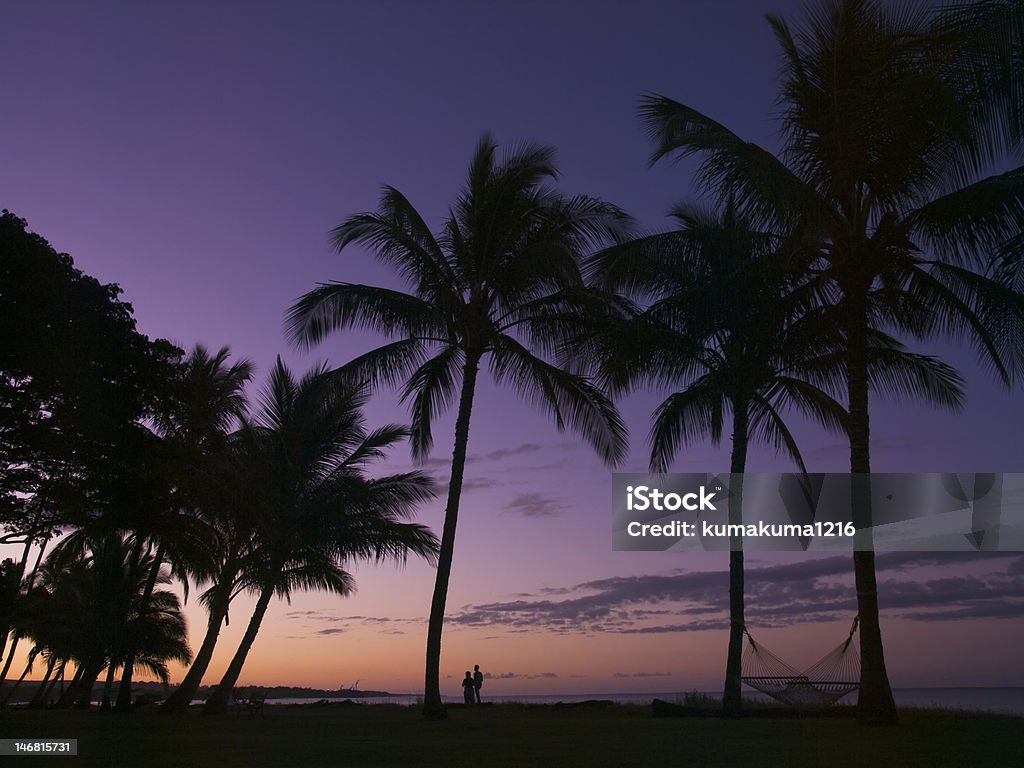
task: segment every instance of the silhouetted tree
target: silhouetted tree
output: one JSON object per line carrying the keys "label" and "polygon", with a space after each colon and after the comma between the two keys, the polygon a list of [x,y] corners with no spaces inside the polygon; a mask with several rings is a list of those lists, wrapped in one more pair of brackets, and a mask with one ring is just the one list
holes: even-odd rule
{"label": "silhouetted tree", "polygon": [[[104,694],[108,707],[113,681],[113,671],[125,663],[125,648],[135,648],[133,663],[143,666],[166,682],[168,660],[186,664],[191,657],[187,642],[186,629],[177,596],[165,590],[155,590],[144,600],[143,595],[151,571],[152,556],[140,551],[131,537],[126,538],[114,531],[102,533],[82,530],[67,537],[54,549],[41,570],[38,584],[23,603],[26,609],[19,611],[19,631],[31,638],[39,649],[63,662],[72,662],[78,670],[74,681],[62,698],[62,704],[88,708],[95,680],[104,668],[109,669]],[[168,584],[169,576],[161,573],[156,584]]]}
{"label": "silhouetted tree", "polygon": [[551,349],[550,323],[558,315],[583,313],[595,300],[585,291],[578,263],[587,253],[624,235],[629,219],[617,207],[586,196],[564,197],[544,185],[558,177],[551,148],[529,145],[513,149],[501,160],[492,137],[484,135],[473,154],[466,184],[437,235],[432,233],[411,203],[397,190],[387,186],[376,212],[352,215],[332,231],[334,246],[339,251],[354,243],[366,246],[382,261],[395,267],[411,292],[344,283],[328,283],[307,294],[291,309],[288,324],[292,339],[306,347],[317,343],[331,332],[359,326],[372,329],[397,339],[349,363],[345,369],[357,380],[403,384],[403,399],[411,399],[413,456],[424,460],[432,447],[432,424],[436,415],[457,402],[453,455],[439,559],[429,618],[426,657],[424,713],[428,718],[445,718],[439,685],[442,630],[462,491],[471,414],[480,366],[486,361],[494,378],[548,411],[559,429],[568,427],[582,434],[609,464],[623,456],[626,432],[613,405],[589,380],[552,364],[533,352]]}
{"label": "silhouetted tree", "polygon": [[[833,396],[842,389],[842,365],[836,353],[843,339],[836,329],[829,329],[812,279],[793,270],[797,237],[753,230],[729,203],[720,214],[683,204],[672,209],[679,230],[644,237],[597,254],[590,264],[598,284],[648,303],[644,309],[579,338],[572,353],[587,351],[614,392],[622,392],[642,384],[683,388],[673,393],[656,408],[650,435],[652,472],[667,472],[680,447],[709,437],[717,446],[726,430],[726,419],[731,413],[731,453],[729,495],[729,523],[742,524],[743,478],[750,441],[762,442],[786,452],[805,473],[802,456],[782,414],[794,410],[832,430],[845,433],[846,412]],[[959,379],[952,370],[931,358],[908,354],[894,341],[876,333],[872,335],[872,380],[890,390],[924,390],[941,405],[960,406]],[[729,571],[730,630],[723,703],[726,712],[736,715],[741,707],[741,655],[745,626],[743,537],[732,538]]]}
{"label": "silhouetted tree", "polygon": [[254,420],[243,424],[239,436],[240,463],[245,469],[243,485],[235,490],[255,514],[254,544],[243,565],[243,584],[259,597],[238,649],[205,705],[204,713],[223,713],[274,594],[287,598],[295,590],[319,590],[347,596],[354,588],[354,581],[345,568],[352,561],[366,559],[404,561],[410,552],[431,559],[436,555],[437,539],[422,525],[405,522],[418,504],[433,497],[432,479],[418,471],[370,479],[365,473],[393,443],[409,434],[405,428],[391,425],[367,432],[362,411],[367,398],[367,387],[350,385],[320,368],[297,381],[279,359],[262,396],[262,408]]}
{"label": "silhouetted tree", "polygon": [[163,713],[184,712],[195,696],[212,657],[222,625],[226,622],[229,604],[239,589],[242,560],[252,542],[252,513],[246,504],[239,504],[238,487],[245,481],[237,450],[233,450],[232,428],[241,422],[248,409],[243,387],[251,377],[251,365],[244,360],[229,365],[227,347],[212,355],[199,345],[189,355],[179,385],[178,407],[171,411],[160,427],[179,447],[189,481],[182,493],[204,522],[206,534],[198,561],[190,562],[190,571],[200,584],[211,584],[200,598],[208,612],[207,629],[202,643],[181,683],[160,707]]}
{"label": "silhouetted tree", "polygon": [[[76,269],[69,255],[57,253],[42,237],[28,231],[26,222],[5,210],[0,217],[0,484],[0,543],[25,543],[24,554],[10,584],[21,584],[32,544],[45,539],[63,526],[77,525],[137,502],[139,461],[148,454],[138,449],[147,436],[139,421],[160,409],[179,351],[165,341],[152,342],[136,331],[131,306],[118,298],[121,289],[114,285],[103,285]],[[0,614],[0,652],[4,647],[10,618]],[[10,604],[12,597],[9,593],[0,604]]]}
{"label": "silhouetted tree", "polygon": [[[701,180],[709,188],[734,199],[754,222],[801,220],[818,244],[806,266],[831,293],[832,319],[843,331],[852,472],[865,478],[870,471],[868,360],[872,327],[924,338],[947,334],[970,339],[1003,381],[1009,383],[1024,366],[1024,305],[1020,292],[1020,257],[1024,242],[1024,169],[988,176],[1022,140],[1024,92],[1024,6],[1012,0],[990,0],[948,8],[900,7],[871,0],[823,0],[808,8],[805,24],[794,32],[782,19],[768,17],[783,52],[781,99],[784,146],[781,159],[745,140],[701,112],[661,96],[645,97],[640,111],[657,145],[654,157],[702,155]],[[862,675],[857,715],[862,723],[894,723],[897,719],[884,659],[870,526],[870,492],[866,482],[855,482],[853,504],[859,530],[854,565],[860,624]]]}
{"label": "silhouetted tree", "polygon": [[[215,473],[213,465],[224,460],[228,433],[244,416],[246,404],[243,388],[251,377],[253,367],[246,359],[228,365],[229,351],[225,346],[212,356],[202,345],[196,345],[180,367],[172,388],[171,403],[156,418],[167,458],[166,462],[174,476],[174,493],[163,509],[153,510],[134,529],[155,547],[150,573],[142,598],[148,601],[165,560],[169,560],[178,577],[187,587],[190,575],[202,581],[219,576],[223,567],[218,546],[233,523],[220,514],[223,510],[212,498],[216,493],[208,481]],[[128,647],[115,709],[125,712],[131,708],[131,685],[133,670],[134,648]],[[213,650],[204,643],[197,673],[201,679]],[[223,617],[222,613],[217,620],[217,629]]]}

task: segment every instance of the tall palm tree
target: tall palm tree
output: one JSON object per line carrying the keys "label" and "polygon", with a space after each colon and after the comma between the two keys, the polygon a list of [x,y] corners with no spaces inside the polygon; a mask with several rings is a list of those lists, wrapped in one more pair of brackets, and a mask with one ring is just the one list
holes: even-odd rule
{"label": "tall palm tree", "polygon": [[[212,355],[202,344],[197,344],[185,359],[173,388],[173,401],[158,417],[158,427],[170,460],[176,468],[176,490],[170,506],[163,514],[152,514],[151,536],[157,545],[142,600],[149,601],[165,558],[170,560],[178,576],[187,587],[189,575],[203,580],[210,575],[209,542],[219,539],[218,520],[213,512],[205,513],[202,478],[209,476],[204,466],[214,461],[225,449],[226,435],[245,414],[246,404],[244,388],[252,375],[252,364],[244,359],[230,363],[230,350],[225,346]],[[134,649],[128,646],[116,706],[117,711],[131,710],[131,686],[134,667]]]}
{"label": "tall palm tree", "polygon": [[428,627],[425,680],[424,713],[428,718],[445,718],[439,684],[442,630],[462,491],[471,414],[480,366],[486,359],[493,377],[547,410],[560,430],[568,427],[582,434],[609,464],[623,456],[626,430],[612,404],[589,380],[558,367],[532,352],[551,349],[551,324],[558,316],[580,314],[599,301],[584,288],[579,263],[589,251],[623,237],[629,220],[617,207],[586,196],[564,197],[545,185],[558,177],[551,148],[531,145],[514,148],[500,159],[494,139],[485,134],[475,149],[466,184],[436,236],[399,190],[387,186],[376,212],[353,215],[333,230],[333,244],[339,252],[353,243],[369,247],[378,259],[395,267],[410,291],[332,282],[309,292],[292,307],[287,323],[292,340],[306,346],[317,343],[330,332],[352,327],[372,328],[396,340],[351,362],[345,369],[359,380],[403,384],[402,398],[411,400],[413,456],[423,460],[432,448],[432,420],[457,400],[454,445],[443,532]]}
{"label": "tall palm tree", "polygon": [[196,469],[197,490],[201,489],[201,515],[209,524],[210,535],[205,541],[203,566],[193,570],[197,583],[210,585],[198,598],[207,611],[206,633],[183,680],[161,706],[160,713],[173,714],[185,712],[195,697],[212,658],[223,625],[227,625],[229,608],[234,598],[248,587],[242,569],[247,557],[251,557],[256,545],[255,513],[239,490],[249,483],[241,447],[241,434],[236,431],[221,449],[204,453],[203,464]]}
{"label": "tall palm tree", "polygon": [[[641,312],[611,322],[603,331],[579,340],[615,393],[643,384],[682,386],[656,408],[650,435],[652,472],[667,472],[680,446],[709,436],[717,446],[725,430],[725,417],[731,413],[729,523],[742,524],[743,475],[750,441],[757,440],[783,450],[806,472],[798,446],[781,413],[793,408],[834,431],[845,432],[846,412],[834,398],[842,371],[834,353],[840,339],[822,332],[822,319],[813,282],[794,274],[786,237],[753,230],[730,203],[718,214],[690,205],[676,205],[672,213],[680,229],[635,240],[597,254],[590,264],[599,285],[650,302]],[[895,343],[879,335],[873,336],[873,377],[909,379],[946,405],[960,405],[960,394],[956,374],[935,360],[907,354]],[[730,626],[723,704],[726,713],[737,714],[741,707],[741,655],[744,629],[744,556],[741,536],[730,541],[729,588]]]}
{"label": "tall palm tree", "polygon": [[884,659],[870,526],[869,348],[872,327],[923,338],[944,335],[969,338],[1003,382],[1009,383],[1024,369],[1024,310],[1019,277],[1024,238],[1024,168],[990,176],[1004,150],[1020,146],[1022,135],[1024,13],[1019,3],[991,0],[944,9],[902,8],[872,0],[824,0],[809,9],[805,24],[794,32],[782,19],[768,17],[784,55],[781,93],[783,152],[781,158],[747,141],[697,110],[662,96],[649,95],[639,108],[657,146],[653,157],[702,155],[700,178],[706,187],[735,200],[754,221],[800,222],[818,243],[805,267],[831,294],[831,319],[843,332],[851,472],[864,480],[853,484],[853,503],[858,529],[854,565],[860,625],[862,675],[857,714],[863,724],[895,723],[897,719]]}
{"label": "tall palm tree", "polygon": [[367,399],[366,385],[352,386],[320,367],[297,381],[279,359],[263,394],[262,409],[254,421],[244,423],[240,434],[242,461],[247,469],[245,486],[235,489],[256,513],[255,545],[244,566],[246,585],[258,595],[256,606],[237,651],[204,708],[204,713],[223,713],[273,595],[288,598],[294,590],[319,590],[347,596],[354,588],[354,581],[345,568],[351,561],[364,559],[404,561],[409,552],[432,559],[438,550],[435,536],[422,525],[404,522],[418,504],[434,496],[432,479],[417,471],[370,479],[365,472],[398,440],[408,435],[408,429],[391,425],[367,432],[362,411]]}

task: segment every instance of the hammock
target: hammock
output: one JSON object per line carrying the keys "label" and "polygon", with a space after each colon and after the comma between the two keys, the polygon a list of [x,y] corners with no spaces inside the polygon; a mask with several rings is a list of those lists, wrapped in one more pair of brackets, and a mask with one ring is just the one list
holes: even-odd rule
{"label": "hammock", "polygon": [[824,709],[834,704],[848,694],[859,688],[860,672],[859,653],[853,641],[859,619],[855,618],[848,637],[843,642],[804,672],[799,672],[761,645],[755,642],[751,635],[744,629],[749,642],[744,654],[742,682],[768,696],[790,706],[809,709]]}

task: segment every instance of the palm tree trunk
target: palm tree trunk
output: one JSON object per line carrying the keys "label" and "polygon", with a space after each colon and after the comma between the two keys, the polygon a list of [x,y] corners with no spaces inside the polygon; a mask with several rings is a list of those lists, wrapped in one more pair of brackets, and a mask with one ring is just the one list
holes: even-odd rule
{"label": "palm tree trunk", "polygon": [[66,688],[63,687],[63,678],[61,678],[62,684],[62,690],[55,707],[62,708],[70,707],[73,703],[78,690],[78,686],[84,673],[84,669],[76,662],[76,673],[68,683]]}
{"label": "palm tree trunk", "polygon": [[8,656],[0,673],[0,688],[2,688],[4,683],[5,682],[22,636],[16,632],[13,637]]}
{"label": "palm tree trunk", "polygon": [[217,587],[214,599],[211,603],[207,631],[202,644],[182,682],[161,706],[160,712],[166,714],[174,714],[186,711],[195,696],[210,663],[224,618],[227,613],[233,585],[233,577],[225,578]]}
{"label": "palm tree trunk", "polygon": [[852,316],[847,339],[847,376],[849,407],[849,433],[851,456],[853,522],[857,530],[853,559],[860,629],[861,677],[857,709],[858,722],[867,725],[897,724],[898,718],[886,668],[880,627],[879,608],[871,523],[869,395],[867,375],[867,315],[863,307],[858,307]]}
{"label": "palm tree trunk", "polygon": [[105,659],[101,656],[96,660],[92,661],[84,667],[83,673],[79,681],[75,701],[75,708],[80,709],[89,709],[91,705],[91,695],[96,680],[103,667]]}
{"label": "palm tree trunk", "polygon": [[264,587],[261,593],[245,633],[233,658],[220,682],[211,694],[204,706],[203,714],[221,714],[226,712],[229,698],[234,689],[247,656],[256,637],[274,591],[272,587]]}
{"label": "palm tree trunk", "polygon": [[114,677],[116,669],[116,665],[112,660],[108,667],[104,685],[103,693],[101,697],[100,711],[109,711],[111,708],[111,693],[113,686]]}
{"label": "palm tree trunk", "polygon": [[34,659],[30,658],[25,666],[23,671],[19,678],[15,682],[11,688],[0,703],[0,707],[5,707],[32,668]]}
{"label": "palm tree trunk", "polygon": [[[741,712],[742,662],[743,639],[745,628],[745,599],[743,537],[739,536],[730,537],[729,583],[730,629],[723,700],[723,708],[727,714],[736,715]],[[746,401],[734,404],[729,506],[729,524],[742,525],[743,476],[747,453],[749,425],[749,405]]]}
{"label": "palm tree trunk", "polygon": [[[136,648],[129,647],[124,657],[122,675],[114,711],[123,712],[131,711],[132,701],[131,691]],[[149,605],[159,574],[165,550],[164,546],[161,542],[154,556],[153,564],[141,597],[141,606],[140,610],[145,611]]]}
{"label": "palm tree trunk", "polygon": [[[13,591],[8,597],[9,603],[11,605],[17,602],[25,572],[28,557],[32,544],[31,538],[26,543],[18,568],[16,579],[10,579]],[[11,625],[6,616],[4,623],[0,628],[0,658],[3,658],[11,632]],[[0,673],[0,686],[2,686],[9,669],[9,664]],[[11,639],[12,643],[17,641],[16,635]],[[6,588],[7,582],[5,577],[4,585]]]}
{"label": "palm tree trunk", "polygon": [[49,660],[45,674],[28,705],[29,708],[40,708],[46,700],[46,695],[51,686],[51,676],[56,666],[57,662],[56,656],[51,656]]}
{"label": "palm tree trunk", "polygon": [[429,719],[446,719],[446,711],[441,698],[439,683],[442,633],[447,594],[451,571],[457,522],[462,490],[471,414],[480,359],[481,355],[467,353],[464,365],[462,386],[456,423],[451,475],[449,484],[446,511],[438,558],[437,570],[429,618],[427,639],[424,704],[423,715]]}
{"label": "palm tree trunk", "polygon": [[62,659],[53,678],[45,688],[45,692],[38,696],[38,703],[33,706],[48,707],[53,692],[59,684],[59,695],[62,696],[64,692],[65,672],[67,661],[66,659]]}

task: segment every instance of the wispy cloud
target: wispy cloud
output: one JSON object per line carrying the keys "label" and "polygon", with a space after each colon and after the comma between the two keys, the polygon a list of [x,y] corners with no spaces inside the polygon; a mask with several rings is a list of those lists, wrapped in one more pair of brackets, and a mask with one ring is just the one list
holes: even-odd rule
{"label": "wispy cloud", "polygon": [[539,679],[554,679],[559,677],[557,673],[551,672],[545,672],[530,674],[510,672],[505,672],[501,673],[484,673],[484,679],[495,680],[528,679],[528,680]]}
{"label": "wispy cloud", "polygon": [[535,453],[542,450],[543,446],[533,443],[524,443],[514,447],[498,449],[476,457],[478,460],[493,461],[498,461],[509,457]]}
{"label": "wispy cloud", "polygon": [[611,677],[618,678],[651,678],[670,677],[672,676],[670,672],[642,672],[624,673],[613,673]]}
{"label": "wispy cloud", "polygon": [[352,615],[340,615],[324,610],[305,610],[303,611],[290,611],[283,615],[286,620],[305,622],[304,628],[308,629],[310,634],[326,636],[345,633],[359,627],[367,628],[380,634],[397,635],[406,634],[406,626],[426,623],[423,618]]}
{"label": "wispy cloud", "polygon": [[558,516],[566,510],[566,506],[548,496],[536,492],[520,493],[513,497],[505,509],[510,512],[527,517],[540,518],[546,518]]}

